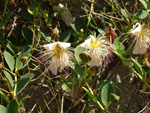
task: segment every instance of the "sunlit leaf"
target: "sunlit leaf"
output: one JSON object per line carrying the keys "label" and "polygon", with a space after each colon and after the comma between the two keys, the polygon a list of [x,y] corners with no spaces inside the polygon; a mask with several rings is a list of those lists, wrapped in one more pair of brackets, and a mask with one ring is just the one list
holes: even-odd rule
{"label": "sunlit leaf", "polygon": [[112,102],[116,103],[117,104],[118,104],[120,97],[117,95],[113,93],[111,94],[112,100]]}
{"label": "sunlit leaf", "polygon": [[125,18],[127,21],[128,23],[129,21],[128,15],[125,9],[121,8],[121,13]]}
{"label": "sunlit leaf", "polygon": [[75,57],[78,62],[82,61],[81,60],[79,56],[79,54],[80,54],[87,50],[87,49],[80,46],[77,46],[75,49]]}
{"label": "sunlit leaf", "polygon": [[136,69],[141,76],[143,75],[143,71],[141,66],[135,59],[131,58],[132,61]]}
{"label": "sunlit leaf", "polygon": [[134,17],[138,19],[143,19],[147,17],[148,13],[147,11],[143,10],[139,10],[138,12],[134,14]]}
{"label": "sunlit leaf", "polygon": [[12,90],[14,86],[13,80],[10,73],[6,72],[5,70],[4,73],[6,76],[8,81],[11,88]]}
{"label": "sunlit leaf", "polygon": [[9,67],[12,72],[14,69],[15,61],[13,57],[9,52],[5,51],[4,54],[4,56],[5,60]]}
{"label": "sunlit leaf", "polygon": [[2,105],[0,105],[0,113],[6,113],[6,108]]}
{"label": "sunlit leaf", "polygon": [[102,103],[106,106],[112,101],[111,98],[111,94],[114,93],[114,89],[112,85],[110,84],[105,84],[102,89],[101,93],[101,97]]}
{"label": "sunlit leaf", "polygon": [[147,0],[139,0],[145,9],[146,10],[149,12],[150,12],[150,2]]}
{"label": "sunlit leaf", "polygon": [[116,82],[119,83],[121,83],[121,79],[118,73],[116,77]]}
{"label": "sunlit leaf", "polygon": [[96,99],[96,98],[93,94],[92,95],[86,87],[82,87],[84,91],[88,94],[88,96],[92,98],[92,99]]}
{"label": "sunlit leaf", "polygon": [[36,15],[36,9],[37,11],[36,6],[37,8],[36,4],[30,4],[32,5],[28,5],[27,9],[30,14],[32,15]]}

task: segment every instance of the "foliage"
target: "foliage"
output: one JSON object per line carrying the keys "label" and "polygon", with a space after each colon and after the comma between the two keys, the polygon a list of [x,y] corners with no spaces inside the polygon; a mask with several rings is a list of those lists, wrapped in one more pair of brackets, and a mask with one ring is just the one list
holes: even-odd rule
{"label": "foliage", "polygon": [[[96,37],[96,33],[100,34],[102,37],[106,37],[110,47],[111,54],[115,55],[120,58],[123,64],[129,68],[149,89],[150,85],[146,81],[148,72],[150,74],[149,67],[149,54],[145,53],[144,55],[133,55],[134,41],[131,34],[132,26],[137,22],[141,22],[147,24],[149,29],[149,22],[150,2],[146,0],[139,0],[139,2],[135,1],[135,5],[133,6],[131,11],[127,9],[126,3],[130,2],[129,0],[123,1],[125,0],[106,0],[102,11],[98,9],[99,10],[94,10],[96,0],[89,0],[91,5],[88,9],[87,6],[82,6],[87,18],[76,18],[74,22],[70,23],[70,27],[63,30],[59,24],[60,20],[69,10],[66,3],[64,7],[55,6],[47,0],[30,0],[33,2],[29,3],[24,2],[27,6],[22,15],[24,22],[20,24],[19,32],[15,32],[15,18],[12,27],[12,31],[0,31],[0,52],[1,56],[0,61],[0,67],[1,75],[0,79],[6,84],[4,88],[1,84],[0,87],[0,91],[1,101],[5,100],[6,104],[1,103],[0,108],[0,112],[7,113],[22,113],[21,108],[24,108],[23,112],[27,112],[25,111],[24,100],[29,97],[20,97],[19,95],[23,93],[25,88],[29,85],[33,78],[37,78],[41,75],[37,75],[33,74],[38,71],[49,80],[52,87],[49,88],[53,95],[57,92],[52,88],[58,86],[60,90],[56,91],[58,92],[62,91],[71,95],[72,99],[78,92],[82,94],[83,93],[82,97],[77,98],[80,102],[81,98],[87,101],[84,111],[89,112],[93,109],[98,108],[98,112],[107,112],[111,104],[118,104],[120,97],[117,95],[120,91],[118,86],[117,88],[117,83],[121,83],[121,79],[119,75],[116,76],[116,81],[111,81],[106,79],[106,75],[103,80],[100,75],[93,69],[94,67],[89,66],[87,62],[90,62],[91,58],[92,57],[88,56],[89,61],[83,63],[82,58],[85,59],[84,55],[90,55],[86,54],[91,50],[80,46],[85,40],[89,39],[90,34],[91,35]],[[51,57],[47,64],[46,64],[42,64],[38,55],[43,53],[43,49],[41,45],[49,43],[58,42],[56,41],[71,43],[71,47],[70,52],[73,58],[71,61],[73,62],[72,67],[69,67],[69,72],[66,68],[62,72],[58,72],[58,75],[53,75],[49,72],[43,71],[43,65],[46,67],[52,59]],[[13,12],[7,11],[9,1],[5,0],[5,4],[3,12],[0,18],[0,28],[1,30],[9,24],[12,19]],[[115,37],[114,44],[108,41],[112,38],[110,34],[109,39],[106,35],[108,27],[111,24],[115,29],[115,30],[111,28]],[[47,3],[51,4],[53,11],[52,13],[41,5]],[[103,65],[99,68],[107,68],[107,65]],[[6,93],[11,94],[11,98],[7,97]],[[103,59],[101,61],[107,64],[107,60]],[[63,109],[58,106],[59,111]],[[113,33],[110,30],[108,33],[109,34]],[[101,21],[101,26],[99,25],[99,21]],[[63,19],[64,22],[68,20]],[[74,107],[77,103],[73,104]],[[57,76],[56,78],[52,76]],[[139,6],[143,6],[139,8]],[[62,47],[58,47],[59,49]],[[41,64],[40,66],[39,61]]]}

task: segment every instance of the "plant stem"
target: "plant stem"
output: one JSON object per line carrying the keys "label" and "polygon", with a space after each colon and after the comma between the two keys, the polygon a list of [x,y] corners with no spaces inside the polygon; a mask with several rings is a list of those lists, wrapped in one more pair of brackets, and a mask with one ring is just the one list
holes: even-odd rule
{"label": "plant stem", "polygon": [[144,80],[146,79],[143,79],[141,75],[138,73],[136,72],[138,71],[136,71],[124,61],[122,61],[124,65],[128,67],[130,70],[131,68],[131,71],[135,73],[139,78],[142,82],[144,82],[149,89],[150,89],[150,85]]}
{"label": "plant stem", "polygon": [[[104,108],[103,107],[97,99],[97,97],[94,101],[98,104],[102,111],[103,112],[104,112]],[[85,83],[89,90],[92,95],[94,95],[94,94],[92,90],[86,81]]]}
{"label": "plant stem", "polygon": [[[87,70],[87,64],[85,64],[85,83],[88,88],[88,90],[89,90],[91,94],[95,96],[91,88],[90,87],[86,81],[86,76],[87,72],[86,74]],[[95,101],[101,109],[102,111],[103,112],[104,112],[104,108],[103,107],[97,99],[96,96],[95,99],[92,100]]]}
{"label": "plant stem", "polygon": [[0,30],[3,24],[3,19],[6,12],[7,4],[8,4],[8,0],[6,0],[5,3],[5,5],[2,17],[1,19],[0,28]]}
{"label": "plant stem", "polygon": [[87,25],[87,29],[88,27],[90,22],[92,17],[91,18],[92,14],[93,10],[94,12],[94,2],[96,1],[92,0],[91,3],[91,7],[90,12],[87,18],[88,20]]}

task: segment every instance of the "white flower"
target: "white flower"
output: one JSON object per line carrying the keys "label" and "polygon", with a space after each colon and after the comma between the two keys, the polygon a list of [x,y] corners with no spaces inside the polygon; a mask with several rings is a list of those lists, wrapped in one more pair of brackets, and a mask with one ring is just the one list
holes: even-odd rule
{"label": "white flower", "polygon": [[56,43],[47,44],[42,46],[47,50],[43,51],[42,59],[44,60],[42,60],[45,65],[48,66],[46,70],[46,71],[50,70],[54,75],[57,75],[57,71],[61,72],[66,66],[71,66],[71,55],[68,49],[71,45],[70,43],[60,42],[54,42]]}
{"label": "white flower", "polygon": [[88,63],[89,66],[101,66],[102,62],[110,53],[110,47],[109,43],[105,37],[103,37],[95,38],[94,36],[90,35],[88,39],[79,46],[89,49],[89,51],[88,51],[91,57],[91,61],[89,62]]}
{"label": "white flower", "polygon": [[133,26],[133,31],[132,29],[131,34],[137,35],[140,34],[140,33],[142,29],[142,25],[138,22],[134,25]]}
{"label": "white flower", "polygon": [[134,36],[134,41],[132,42],[135,42],[135,45],[133,49],[133,54],[142,54],[146,53],[146,52],[150,45],[150,29],[144,27],[144,25],[139,24],[141,23],[135,23],[137,24],[133,25],[133,29],[130,33]]}

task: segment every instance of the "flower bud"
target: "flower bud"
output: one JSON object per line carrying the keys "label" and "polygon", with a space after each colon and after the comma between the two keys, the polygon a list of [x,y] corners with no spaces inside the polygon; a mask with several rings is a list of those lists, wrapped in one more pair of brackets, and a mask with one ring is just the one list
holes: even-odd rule
{"label": "flower bud", "polygon": [[27,61],[28,58],[26,57],[21,57],[20,61],[21,60],[23,62]]}
{"label": "flower bud", "polygon": [[84,53],[80,53],[79,56],[83,64],[87,63],[87,62],[91,61],[91,57],[89,53],[87,52],[82,52]]}

